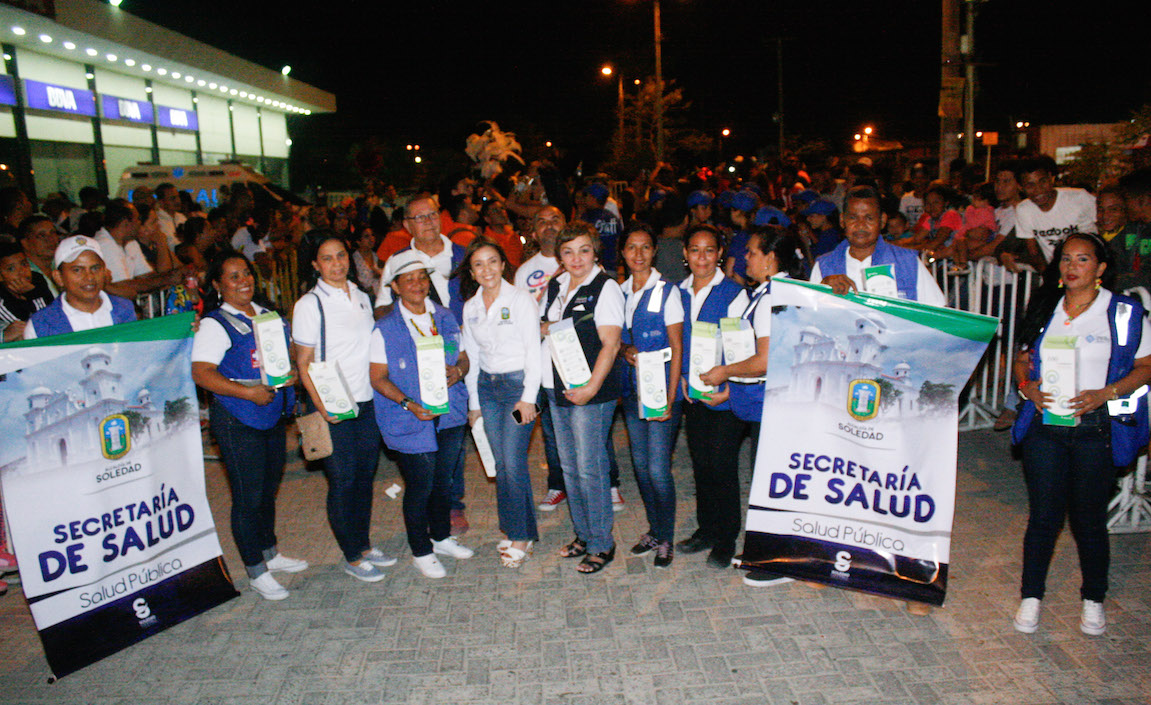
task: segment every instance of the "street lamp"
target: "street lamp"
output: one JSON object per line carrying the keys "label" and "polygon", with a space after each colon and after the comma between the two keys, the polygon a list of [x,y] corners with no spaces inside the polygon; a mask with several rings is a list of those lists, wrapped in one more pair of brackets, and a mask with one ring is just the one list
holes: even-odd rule
{"label": "street lamp", "polygon": [[618,81],[618,94],[617,103],[618,125],[618,138],[622,147],[624,136],[624,100],[623,77],[622,72],[616,72],[610,64],[605,64],[601,69],[602,76],[609,77],[616,73]]}
{"label": "street lamp", "polygon": [[719,144],[719,159],[722,160],[723,158],[723,147],[724,139],[730,136],[731,132],[729,128],[723,128],[720,133]]}

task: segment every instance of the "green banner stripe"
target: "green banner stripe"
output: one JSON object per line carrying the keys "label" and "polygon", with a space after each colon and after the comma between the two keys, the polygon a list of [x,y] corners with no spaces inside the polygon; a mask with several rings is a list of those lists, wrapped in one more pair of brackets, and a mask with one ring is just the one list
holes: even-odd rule
{"label": "green banner stripe", "polygon": [[85,331],[9,343],[0,345],[0,349],[6,349],[60,345],[81,345],[122,342],[138,342],[154,340],[172,340],[185,338],[193,336],[192,326],[196,314],[189,312],[175,315],[137,321]]}
{"label": "green banner stripe", "polygon": [[[988,343],[994,335],[999,325],[999,318],[948,308],[941,308],[902,299],[894,299],[861,292],[851,292],[841,297],[860,305],[959,337],[977,342]],[[791,279],[780,279],[779,283],[785,282],[789,285],[796,285],[831,294],[831,288],[821,284]]]}

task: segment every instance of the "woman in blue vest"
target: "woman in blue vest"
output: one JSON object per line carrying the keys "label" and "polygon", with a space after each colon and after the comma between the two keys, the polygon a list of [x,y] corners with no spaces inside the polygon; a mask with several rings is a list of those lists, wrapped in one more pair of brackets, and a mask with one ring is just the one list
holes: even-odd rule
{"label": "woman in blue vest", "polygon": [[526,290],[515,287],[506,277],[512,272],[507,256],[500,246],[485,237],[479,237],[468,246],[461,269],[461,292],[468,298],[464,306],[463,346],[470,362],[469,372],[465,379],[468,391],[468,421],[474,425],[482,416],[484,432],[494,452],[499,526],[507,538],[499,542],[498,550],[503,567],[518,568],[530,556],[534,542],[539,538],[527,456],[536,414],[542,363],[539,351],[539,313],[535,298]]}
{"label": "woman in blue vest", "polygon": [[[732,413],[729,398],[730,385],[724,384],[695,399],[688,392],[684,418],[696,489],[696,515],[698,527],[692,536],[676,545],[682,553],[691,554],[709,550],[708,564],[719,570],[730,566],[740,528],[741,508],[737,453],[747,425]],[[732,303],[744,290],[734,281],[725,277],[719,265],[725,253],[723,235],[708,224],[690,227],[685,233],[684,255],[691,273],[679,286],[685,317],[683,333],[684,347],[681,385],[689,392],[689,381],[693,368],[696,375],[711,369],[718,360],[692,360],[692,326],[697,322],[718,325],[721,318],[726,317]]]}
{"label": "woman in blue vest", "polygon": [[[369,345],[374,321],[370,297],[347,278],[352,263],[346,244],[338,237],[328,235],[318,239],[311,254],[312,267],[319,275],[316,285],[296,302],[292,318],[295,341],[297,369],[312,407],[323,412],[323,417],[328,423],[333,451],[323,462],[328,482],[327,513],[330,527],[344,557],[343,571],[363,582],[377,582],[386,577],[382,569],[397,561],[371,545],[370,531],[373,483],[379,460],[380,436],[374,419],[372,389],[369,379]],[[338,418],[323,407],[323,401],[311,377],[310,364],[315,361],[336,363],[349,393],[358,406],[358,413],[352,418]]]}
{"label": "woman in blue vest", "polygon": [[[427,578],[439,579],[447,575],[436,554],[468,560],[475,554],[451,535],[451,477],[463,448],[468,406],[466,385],[461,383],[469,368],[468,356],[461,348],[461,330],[453,313],[430,299],[432,261],[414,248],[393,255],[381,286],[390,286],[399,303],[376,323],[370,344],[370,380],[374,391],[376,420],[386,445],[397,453],[397,461],[406,485],[403,502],[404,521],[414,564]],[[430,371],[421,367],[418,350],[426,346],[443,348],[447,389],[446,410],[435,409],[435,400],[423,398],[420,379]]]}
{"label": "woman in blue vest", "polygon": [[[675,285],[664,280],[659,272],[653,268],[656,246],[654,233],[643,224],[628,229],[621,243],[621,257],[631,274],[622,287],[625,298],[625,323],[622,333],[621,355],[628,364],[623,370],[622,384],[624,413],[628,428],[633,465],[648,521],[648,529],[630,551],[633,556],[640,556],[655,550],[655,567],[664,568],[672,563],[676,507],[676,492],[671,470],[671,458],[682,413],[682,395],[679,383],[682,368],[683,318],[682,300]],[[663,366],[668,403],[665,412],[653,418],[641,417],[636,363],[638,353],[665,351]]]}
{"label": "woman in blue vest", "polygon": [[[767,226],[753,233],[748,241],[747,256],[747,277],[756,285],[749,296],[745,290],[728,307],[728,317],[746,320],[755,344],[755,353],[744,359],[718,365],[700,375],[702,381],[713,386],[729,383],[731,409],[737,418],[748,425],[751,442],[751,462],[753,469],[757,451],[764,400],[765,375],[767,370],[771,319],[770,283],[773,277],[801,277],[803,261],[799,253],[800,242],[781,227]],[[744,582],[756,586],[790,582],[790,578],[786,578],[762,571],[756,570],[745,575]]]}
{"label": "woman in blue vest", "polygon": [[565,271],[549,282],[540,332],[547,337],[552,325],[566,319],[571,320],[591,377],[583,385],[567,388],[553,362],[554,389],[549,391],[549,403],[553,403],[553,418],[575,536],[560,552],[561,557],[583,557],[576,570],[585,574],[597,573],[614,559],[613,515],[606,444],[616,403],[620,394],[618,376],[615,367],[624,315],[624,298],[620,287],[598,264],[602,245],[595,227],[576,221],[565,227],[557,237],[557,250]]}
{"label": "woman in blue vest", "polygon": [[[1106,628],[1103,604],[1108,586],[1109,550],[1107,511],[1118,467],[1127,467],[1148,443],[1147,395],[1139,393],[1136,409],[1109,409],[1108,402],[1134,395],[1151,380],[1151,329],[1137,300],[1113,293],[1102,285],[1108,274],[1108,248],[1097,235],[1076,233],[1069,236],[1054,255],[1060,272],[1060,289],[1034,303],[1021,328],[1022,348],[1014,363],[1014,374],[1023,400],[1013,431],[1014,441],[1021,446],[1030,510],[1023,546],[1021,602],[1014,619],[1014,629],[1027,634],[1037,631],[1048,569],[1064,520],[1068,516],[1080,559],[1082,605],[1080,630],[1087,635],[1102,635]],[[1077,353],[1075,379],[1067,381],[1075,396],[1058,398],[1041,387],[1041,356],[1046,339],[1072,336]],[[1053,424],[1048,412],[1062,408],[1072,411],[1077,425]]]}
{"label": "woman in blue vest", "polygon": [[[291,384],[276,389],[263,384],[255,353],[257,347],[251,320],[267,310],[253,302],[256,275],[247,259],[234,251],[216,258],[210,265],[206,277],[212,288],[208,296],[209,311],[201,321],[192,344],[192,377],[197,385],[212,393],[210,420],[212,433],[218,443],[232,491],[231,525],[233,536],[253,589],[267,600],[284,600],[290,593],[273,577],[272,572],[296,573],[309,567],[307,562],[279,554],[275,529],[275,497],[282,478],[286,452],[285,416],[293,412],[295,397]],[[283,323],[285,341],[291,345],[287,322]]]}

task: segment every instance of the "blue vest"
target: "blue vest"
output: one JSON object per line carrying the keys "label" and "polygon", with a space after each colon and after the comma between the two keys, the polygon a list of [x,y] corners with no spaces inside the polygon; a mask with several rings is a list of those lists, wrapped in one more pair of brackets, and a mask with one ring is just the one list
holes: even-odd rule
{"label": "blue vest", "polygon": [[[729,384],[730,394],[729,399],[732,411],[740,419],[746,422],[757,423],[761,422],[765,387],[765,382],[747,383],[732,382]],[[770,282],[767,288],[760,292],[752,298],[740,317],[746,320],[752,321],[755,313],[765,294],[770,294]],[[726,363],[739,362],[738,360],[725,360]]]}
{"label": "blue vest", "polygon": [[[217,371],[226,378],[233,380],[260,380],[260,373],[255,363],[255,350],[256,344],[251,319],[241,314],[227,314],[235,317],[243,325],[247,326],[246,332],[238,331],[220,308],[206,315],[218,322],[228,334],[231,345],[217,367]],[[215,400],[243,424],[259,430],[266,430],[275,426],[282,416],[294,410],[295,400],[294,388],[289,386],[278,389],[272,402],[262,406],[241,398],[220,394],[214,395]],[[282,321],[286,340],[291,341],[287,321]]]}
{"label": "blue vest", "polygon": [[[718,324],[721,318],[726,317],[729,305],[743,289],[732,280],[725,277],[719,284],[712,288],[700,309],[699,315],[695,320],[703,322]],[[691,295],[688,288],[681,288],[680,292],[685,315],[683,334],[684,339],[683,348],[682,373],[685,378],[688,374],[691,354]],[[729,399],[711,408],[715,410],[727,410],[731,408]]]}
{"label": "blue vest", "polygon": [[[599,354],[603,347],[594,318],[595,309],[604,285],[612,278],[602,269],[591,281],[583,285],[569,301],[561,318],[574,318],[574,328],[589,366],[593,371]],[[586,404],[599,404],[620,399],[620,366],[617,359],[596,393]],[[560,283],[558,278],[553,278],[549,282],[545,306],[541,310],[546,321],[546,314],[559,293]],[[564,385],[553,364],[554,386],[556,392],[556,405],[561,406],[574,406],[562,393]],[[581,304],[585,309],[584,314],[576,318],[574,308]]]}
{"label": "blue vest", "polygon": [[[446,305],[458,321],[462,321],[464,302],[460,289],[460,279],[454,276],[448,279],[448,289],[450,300]],[[467,250],[456,243],[451,243],[451,264],[453,273],[463,260]],[[411,244],[396,253],[412,249]],[[399,305],[398,300],[394,296],[395,305]],[[436,291],[432,285],[432,292]],[[441,301],[439,305],[445,305]]]}
{"label": "blue vest", "polygon": [[[35,333],[38,338],[75,332],[62,308],[64,293],[48,306],[32,314],[29,320],[33,324]],[[112,316],[113,324],[118,324],[135,321],[137,317],[133,303],[124,298],[108,294],[112,307]]]}
{"label": "blue vest", "polygon": [[[667,299],[677,287],[673,284],[661,279],[662,283],[660,305],[656,313],[648,310],[655,287],[644,290],[641,294],[630,327],[625,326],[621,334],[622,345],[633,345],[641,352],[651,352],[669,347],[665,315]],[[621,365],[621,383],[624,396],[630,397],[638,395],[635,368],[630,365]],[[682,399],[682,390],[678,388],[674,390],[669,389],[673,401]],[[670,359],[665,365],[666,382],[670,384]],[[625,291],[625,297],[635,296],[634,292]]]}
{"label": "blue vest", "polygon": [[[449,412],[430,421],[422,421],[393,401],[385,397],[378,391],[373,391],[376,420],[385,444],[394,451],[409,454],[434,452],[438,450],[436,431],[463,425],[466,421],[468,396],[466,386],[462,380],[449,388]],[[385,343],[389,380],[407,396],[421,404],[416,357],[416,347],[406,322],[398,309],[403,304],[397,300],[395,307],[375,324],[375,328],[379,330]],[[451,311],[432,302],[432,316],[439,334],[444,338],[446,362],[451,366],[457,363],[461,350],[460,329],[457,320]]]}
{"label": "blue vest", "polygon": [[[1108,385],[1114,384],[1130,373],[1134,365],[1135,356],[1141,341],[1142,325],[1145,312],[1142,306],[1136,299],[1114,293],[1107,314],[1111,338],[1111,352],[1106,379]],[[1136,411],[1132,414],[1110,417],[1112,458],[1114,466],[1121,467],[1129,465],[1148,444],[1151,434],[1148,413],[1148,394],[1138,398]],[[1012,430],[1013,443],[1018,444],[1025,438],[1038,411],[1033,402],[1025,398],[1020,405],[1018,415]],[[1119,345],[1116,315],[1120,303],[1131,306],[1125,345]],[[1039,380],[1039,351],[1047,329],[1041,332],[1032,348],[1028,379]]]}
{"label": "blue vest", "polygon": [[[872,256],[872,266],[892,264],[898,291],[902,298],[911,301],[917,301],[917,285],[919,270],[918,257],[914,251],[888,244],[881,236],[877,241],[875,250]],[[830,252],[818,258],[817,262],[822,277],[833,275],[844,275],[848,255],[849,242],[845,239]]]}

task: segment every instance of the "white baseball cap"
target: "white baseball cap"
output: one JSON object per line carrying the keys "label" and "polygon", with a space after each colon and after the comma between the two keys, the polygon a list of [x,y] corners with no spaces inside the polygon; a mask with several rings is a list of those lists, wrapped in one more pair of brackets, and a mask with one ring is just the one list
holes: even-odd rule
{"label": "white baseball cap", "polygon": [[412,248],[400,252],[387,259],[382,277],[382,285],[388,285],[396,279],[400,274],[421,269],[434,272],[434,264],[425,254]]}
{"label": "white baseball cap", "polygon": [[55,268],[59,268],[62,264],[72,262],[82,253],[86,251],[92,252],[103,260],[103,256],[98,243],[93,238],[81,235],[68,237],[63,239],[55,250],[53,262]]}

